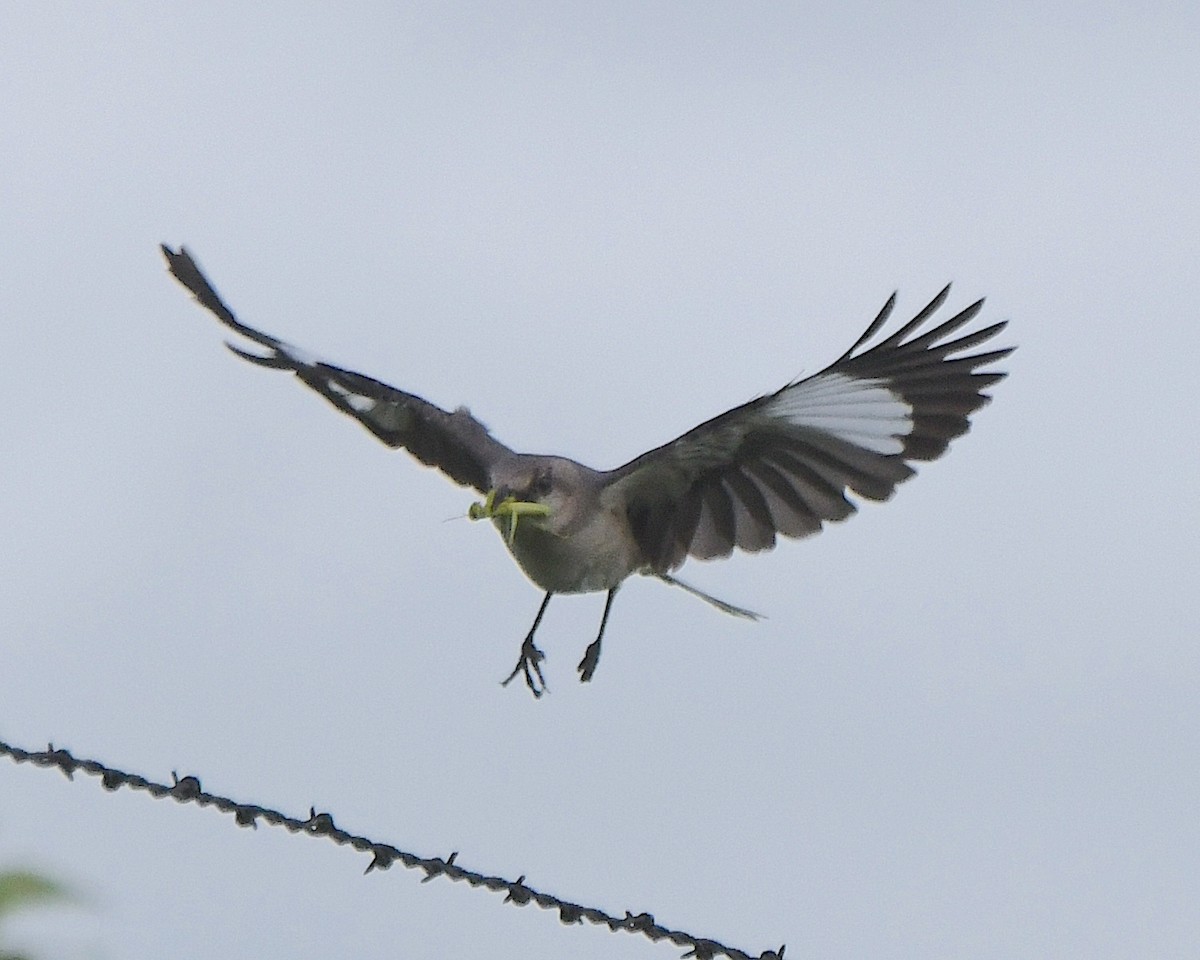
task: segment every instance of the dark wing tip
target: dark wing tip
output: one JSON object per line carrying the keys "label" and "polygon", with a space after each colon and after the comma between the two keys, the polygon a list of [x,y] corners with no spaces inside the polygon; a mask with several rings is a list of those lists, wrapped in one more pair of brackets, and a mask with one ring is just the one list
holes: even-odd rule
{"label": "dark wing tip", "polygon": [[188,290],[200,305],[211,312],[218,320],[231,329],[265,347],[274,350],[280,345],[276,338],[241,323],[225,303],[207,278],[186,246],[181,245],[176,252],[165,244],[160,244],[160,249],[167,262],[168,270],[175,279]]}
{"label": "dark wing tip", "polygon": [[205,277],[188,249],[182,245],[175,252],[167,244],[160,244],[160,249],[167,263],[169,272],[182,284],[200,300],[203,293],[215,297],[215,291]]}
{"label": "dark wing tip", "polygon": [[271,355],[261,355],[250,352],[226,340],[225,345],[232,353],[253,364],[272,369],[285,369],[295,371],[297,368],[297,364],[275,347]]}
{"label": "dark wing tip", "polygon": [[865,332],[859,338],[842,356],[839,360],[849,359],[857,349],[870,340],[887,321],[894,310],[898,296],[898,290],[894,290]]}

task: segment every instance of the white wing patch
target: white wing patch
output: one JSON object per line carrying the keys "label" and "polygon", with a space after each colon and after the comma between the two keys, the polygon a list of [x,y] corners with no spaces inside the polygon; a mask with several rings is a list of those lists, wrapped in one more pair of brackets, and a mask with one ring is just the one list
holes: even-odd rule
{"label": "white wing patch", "polygon": [[323,362],[320,358],[306,350],[280,340],[274,349],[294,362],[306,367],[312,368]]}
{"label": "white wing patch", "polygon": [[365,413],[371,411],[376,407],[377,403],[374,399],[355,394],[349,394],[346,399],[349,405],[356,411],[360,413]]}
{"label": "white wing patch", "polygon": [[822,374],[785,389],[775,396],[763,409],[768,416],[783,419],[793,424],[821,431],[859,447],[883,455],[900,454],[904,448],[903,439],[913,430],[912,407],[889,388],[883,379],[861,379],[834,372]]}
{"label": "white wing patch", "polygon": [[349,391],[336,381],[328,380],[327,385],[331,391],[343,397],[351,408],[358,413],[366,413],[372,410],[377,404],[377,400]]}

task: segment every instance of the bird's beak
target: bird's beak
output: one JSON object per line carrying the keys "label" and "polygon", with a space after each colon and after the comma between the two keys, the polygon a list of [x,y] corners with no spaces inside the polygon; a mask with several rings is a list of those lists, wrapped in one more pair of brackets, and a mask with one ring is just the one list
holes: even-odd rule
{"label": "bird's beak", "polygon": [[512,495],[503,495],[497,503],[497,490],[491,489],[487,494],[483,502],[471,503],[468,512],[468,517],[473,520],[501,518],[508,543],[512,545],[519,520],[523,516],[547,516],[550,512],[549,507],[541,503],[516,500]]}

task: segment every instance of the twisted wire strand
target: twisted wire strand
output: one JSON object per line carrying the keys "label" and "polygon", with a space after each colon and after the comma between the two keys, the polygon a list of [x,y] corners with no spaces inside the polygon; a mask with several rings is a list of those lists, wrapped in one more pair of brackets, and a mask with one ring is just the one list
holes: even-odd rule
{"label": "twisted wire strand", "polygon": [[158,800],[169,797],[180,803],[194,803],[202,807],[212,806],[223,813],[232,815],[239,826],[257,828],[259,820],[295,833],[327,838],[373,857],[363,873],[388,869],[395,863],[424,872],[422,883],[441,877],[505,894],[505,901],[523,907],[531,902],[545,909],[558,911],[560,922],[569,925],[580,924],[585,920],[618,932],[640,933],[655,942],[665,939],[688,950],[682,957],[710,960],[721,954],[734,960],[783,960],[785,945],[776,950],[765,950],[756,958],[740,949],[659,925],[651,913],[627,911],[621,919],[602,910],[564,900],[526,885],[524,874],[513,881],[472,871],[456,864],[457,850],[445,858],[425,858],[338,828],[331,814],[311,808],[307,819],[294,818],[272,808],[240,802],[203,791],[198,777],[173,774],[171,786],[113,768],[95,760],[78,758],[66,750],[49,745],[46,751],[30,751],[0,741],[0,753],[18,764],[29,763],[39,767],[56,767],[71,781],[77,770],[100,778],[104,788],[112,792],[123,786],[146,792]]}

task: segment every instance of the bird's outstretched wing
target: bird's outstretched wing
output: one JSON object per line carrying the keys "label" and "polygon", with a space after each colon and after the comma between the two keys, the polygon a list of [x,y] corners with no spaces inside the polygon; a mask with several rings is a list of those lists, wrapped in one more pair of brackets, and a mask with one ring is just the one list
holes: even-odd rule
{"label": "bird's outstretched wing", "polygon": [[776,534],[799,538],[819,532],[824,521],[843,520],[856,510],[846,491],[871,500],[885,500],[915,471],[908,461],[932,460],[944,453],[950,441],[969,430],[969,415],[991,399],[981,391],[1005,377],[1003,372],[977,370],[1012,353],[1013,347],[961,355],[997,335],[1007,324],[1002,322],[947,340],[981,311],[982,299],[924,333],[917,333],[948,297],[948,285],[916,317],[885,339],[862,350],[880,330],[895,307],[894,293],[858,341],[839,359],[821,372],[723,413],[674,440],[606,474],[605,503],[624,508],[648,569],[661,573],[675,568],[689,556],[705,559],[727,556],[736,548],[754,552],[774,547]]}
{"label": "bird's outstretched wing", "polygon": [[228,343],[229,349],[253,364],[290,371],[344,413],[355,418],[389,447],[406,449],[420,461],[441,471],[456,482],[486,492],[490,487],[489,474],[492,464],[515,454],[491,436],[485,426],[462,407],[450,413],[416,396],[373,379],[322,361],[274,337],[241,323],[218,295],[186,248],[173,251],[164,244],[161,248],[172,275],[192,293],[196,300],[228,327],[266,349],[266,355],[255,354]]}

